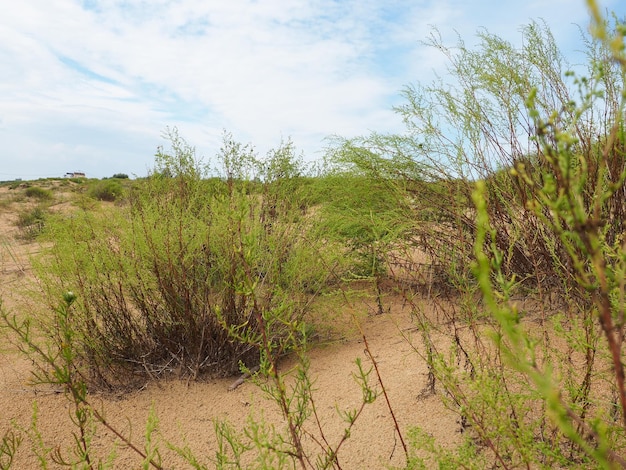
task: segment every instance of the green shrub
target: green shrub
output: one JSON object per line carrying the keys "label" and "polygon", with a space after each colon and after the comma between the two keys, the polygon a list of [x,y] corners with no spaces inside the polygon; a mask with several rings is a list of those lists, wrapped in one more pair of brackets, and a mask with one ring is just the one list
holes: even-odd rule
{"label": "green shrub", "polygon": [[[623,357],[626,258],[624,241],[626,205],[626,138],[624,130],[624,94],[626,70],[623,24],[610,27],[596,18],[594,27],[602,40],[586,37],[588,77],[578,77],[564,69],[564,60],[547,26],[533,22],[523,29],[524,43],[520,49],[486,31],[479,33],[479,46],[470,50],[461,40],[454,49],[446,47],[435,33],[430,44],[448,57],[451,81],[408,87],[405,92],[406,103],[397,109],[409,128],[405,135],[375,135],[343,142],[336,151],[341,163],[397,189],[398,207],[408,202],[413,212],[411,229],[396,249],[410,267],[415,248],[442,266],[454,289],[451,300],[427,294],[438,315],[433,315],[405,284],[416,285],[425,277],[420,266],[408,271],[411,279],[399,286],[412,308],[422,344],[415,345],[431,368],[425,392],[436,393],[440,384],[444,402],[459,414],[460,426],[475,439],[471,451],[488,455],[494,465],[503,468],[624,466],[626,408]],[[459,453],[447,453],[422,441],[441,457],[457,459]]]}
{"label": "green shrub", "polygon": [[97,182],[90,187],[88,192],[89,196],[96,200],[113,202],[119,199],[123,193],[123,188],[119,181],[111,180],[103,180]]}
{"label": "green shrub", "polygon": [[52,199],[52,191],[39,187],[35,186],[31,186],[25,189],[25,195],[30,198],[37,199],[41,201],[48,200]]}
{"label": "green shrub", "polygon": [[[129,207],[105,213],[83,212],[52,220],[48,232],[54,243],[51,254],[40,267],[39,274],[48,283],[52,295],[60,289],[71,290],[78,295],[75,318],[82,342],[82,358],[95,376],[105,379],[126,368],[158,375],[175,369],[185,375],[238,371],[240,360],[249,365],[259,361],[260,352],[256,336],[260,323],[264,323],[273,347],[288,350],[293,325],[303,320],[310,296],[323,288],[328,274],[320,261],[319,242],[307,237],[312,220],[294,216],[300,209],[292,204],[293,191],[287,174],[278,177],[266,172],[263,194],[250,194],[248,181],[242,177],[251,165],[262,165],[248,148],[227,139],[220,156],[224,166],[224,178],[208,178],[207,170],[196,161],[192,150],[178,136],[172,135],[173,152],[159,150],[153,175],[135,185],[129,195]],[[282,149],[279,154],[291,164],[290,149]],[[234,341],[231,329],[236,330],[241,341]]]}
{"label": "green shrub", "polygon": [[16,224],[20,229],[22,238],[28,240],[32,240],[38,236],[43,230],[48,214],[47,210],[42,206],[38,206],[31,209],[19,212]]}

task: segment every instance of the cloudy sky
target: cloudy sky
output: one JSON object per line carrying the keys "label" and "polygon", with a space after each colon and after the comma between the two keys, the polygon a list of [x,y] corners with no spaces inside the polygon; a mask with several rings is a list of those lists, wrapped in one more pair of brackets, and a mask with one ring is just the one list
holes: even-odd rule
{"label": "cloudy sky", "polygon": [[[585,0],[216,0],[21,0],[2,10],[0,24],[0,180],[60,176],[69,171],[85,171],[89,177],[105,177],[119,172],[143,177],[152,165],[158,145],[168,145],[161,135],[167,127],[177,127],[181,135],[197,149],[198,155],[210,159],[218,151],[223,130],[231,132],[236,140],[253,144],[261,155],[290,136],[307,160],[320,159],[327,135],[351,136],[401,130],[402,124],[390,107],[401,102],[400,90],[409,83],[429,82],[434,70],[443,70],[443,59],[421,43],[436,25],[447,44],[454,45],[457,31],[471,46],[480,27],[518,44],[522,41],[518,28],[533,19],[545,19],[565,54],[572,54],[581,47],[577,25],[586,26],[588,19]],[[600,6],[624,16],[626,7],[621,0],[600,0]]]}

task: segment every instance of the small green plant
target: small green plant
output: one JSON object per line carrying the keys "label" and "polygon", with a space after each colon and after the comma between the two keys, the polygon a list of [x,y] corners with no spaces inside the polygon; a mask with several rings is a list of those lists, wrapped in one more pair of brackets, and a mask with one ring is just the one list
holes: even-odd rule
{"label": "small green plant", "polygon": [[[350,437],[356,424],[365,408],[378,398],[379,393],[372,384],[372,368],[366,369],[359,359],[356,363],[357,370],[354,376],[362,395],[361,403],[356,407],[348,410],[338,410],[338,418],[346,424],[341,436],[334,443],[328,435],[318,417],[316,407],[315,391],[308,372],[308,362],[304,356],[300,356],[299,365],[288,373],[280,373],[271,367],[272,359],[264,364],[270,367],[264,371],[270,379],[269,384],[258,379],[257,384],[269,400],[277,404],[285,421],[284,427],[278,427],[268,424],[262,416],[250,415],[243,431],[238,433],[226,420],[216,420],[215,427],[218,444],[215,461],[216,468],[251,468],[244,461],[252,460],[258,468],[286,469],[291,468],[307,469],[312,468],[320,469],[341,468],[341,449]],[[192,463],[193,457],[183,449],[178,449],[180,455]],[[315,447],[305,448],[304,442],[315,442]],[[292,383],[287,386],[288,377]]]}
{"label": "small green plant", "polygon": [[14,201],[13,202],[12,198],[6,197],[0,199],[0,210],[6,210],[10,208]]}
{"label": "small green plant", "polygon": [[[276,327],[275,316],[258,315],[259,333],[253,334],[238,327],[229,327],[229,334],[239,342],[254,344],[261,352],[261,363],[256,377],[268,377],[270,382],[257,378],[255,382],[269,400],[277,405],[284,420],[284,428],[267,424],[262,415],[258,417],[251,414],[242,433],[237,432],[227,421],[215,421],[215,430],[219,444],[215,462],[217,468],[244,468],[242,460],[252,457],[258,468],[315,468],[320,469],[341,468],[341,449],[353,433],[355,425],[366,407],[382,395],[386,401],[388,409],[394,421],[394,429],[407,457],[408,450],[380,374],[377,362],[367,340],[359,326],[366,353],[371,366],[367,367],[361,359],[355,359],[356,371],[353,376],[361,392],[361,400],[357,407],[347,410],[337,410],[337,417],[345,423],[343,433],[335,442],[327,434],[324,423],[320,421],[317,410],[314,383],[309,374],[309,361],[307,356],[308,342],[307,329],[304,322],[291,322],[289,336],[282,336],[285,345],[275,343],[272,331]],[[297,365],[286,372],[280,372],[279,363],[281,352],[286,349],[294,350],[298,360]],[[196,461],[187,449],[178,449],[179,454],[191,463]],[[305,442],[313,442],[315,446],[305,446]],[[243,367],[244,371],[250,373],[249,369]]]}
{"label": "small green plant", "polygon": [[9,470],[12,466],[17,451],[23,441],[23,437],[19,433],[12,429],[8,429],[4,434],[0,443],[0,470]]}
{"label": "small green plant", "polygon": [[[152,446],[153,435],[156,431],[158,423],[153,415],[149,418],[145,436],[146,442],[145,453],[126,436],[110,424],[101,411],[90,403],[87,391],[86,381],[80,366],[80,332],[74,328],[73,315],[73,306],[77,297],[71,292],[65,292],[61,306],[54,309],[54,318],[46,329],[45,322],[35,325],[30,317],[22,321],[7,311],[0,301],[0,316],[4,325],[12,331],[17,339],[18,348],[25,354],[32,359],[37,369],[33,371],[34,383],[54,385],[61,388],[71,405],[69,412],[75,427],[74,438],[74,447],[67,453],[57,446],[50,446],[45,442],[46,436],[42,435],[37,424],[38,410],[36,401],[33,405],[33,414],[30,428],[21,430],[31,439],[33,450],[42,468],[48,468],[51,462],[62,467],[91,469],[104,468],[114,460],[114,448],[111,455],[103,459],[96,457],[91,444],[98,424],[104,426],[142,459],[144,468],[161,469],[159,451]],[[0,468],[9,468],[22,438],[13,431],[8,431],[0,444]],[[42,340],[36,338],[47,338],[51,341]]]}
{"label": "small green plant", "polygon": [[[466,469],[480,470],[489,467],[489,462],[471,437],[468,435],[462,445],[455,449],[449,449],[436,442],[435,439],[420,428],[412,428],[408,434],[408,438],[411,445],[412,453],[407,460],[407,464],[404,470],[425,470],[431,468],[437,468],[441,470],[453,470],[461,468]],[[416,450],[420,450],[425,456],[417,454]]]}

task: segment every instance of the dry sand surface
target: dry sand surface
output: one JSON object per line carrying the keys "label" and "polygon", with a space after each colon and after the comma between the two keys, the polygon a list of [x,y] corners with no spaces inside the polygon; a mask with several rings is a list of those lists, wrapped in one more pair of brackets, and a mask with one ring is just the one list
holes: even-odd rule
{"label": "dry sand surface", "polygon": [[[216,443],[213,423],[216,418],[226,419],[237,429],[241,430],[250,414],[280,425],[282,419],[277,405],[267,400],[257,386],[247,381],[233,391],[227,390],[235,378],[190,382],[172,379],[146,383],[141,389],[113,396],[94,393],[89,398],[105,415],[111,424],[142,447],[145,425],[152,409],[158,418],[161,438],[181,447],[186,445],[211,469]],[[448,446],[459,444],[462,437],[454,414],[444,408],[438,396],[419,397],[426,383],[426,366],[403,336],[413,331],[409,310],[402,307],[402,300],[389,297],[386,301],[390,309],[383,315],[363,314],[360,321],[380,370],[391,404],[405,438],[410,427],[417,424],[435,437],[439,443]],[[63,394],[42,385],[35,386],[30,383],[32,364],[17,353],[6,342],[0,357],[0,431],[6,430],[11,423],[28,430],[32,419],[34,403],[38,410],[37,426],[46,447],[60,449],[71,458],[72,434],[75,430],[70,421],[70,402]],[[337,412],[359,406],[361,391],[351,375],[356,371],[355,359],[360,357],[366,366],[370,364],[362,339],[354,329],[346,328],[342,335],[314,348],[310,355],[311,362],[310,373],[315,382],[315,404],[329,443],[338,442],[345,426]],[[340,466],[345,469],[385,468],[390,465],[402,467],[405,463],[403,449],[394,430],[393,420],[383,395],[366,408],[339,454]],[[0,294],[6,307],[19,314],[29,304],[18,288],[34,281],[28,257],[39,249],[35,243],[25,243],[15,239],[15,214],[11,207],[0,209]],[[93,446],[97,452],[109,452],[117,442],[115,468],[141,468],[141,462],[109,431],[99,424]],[[32,443],[27,437],[22,444],[13,469],[41,468],[32,450]],[[163,443],[160,447],[164,468],[191,468]],[[280,365],[286,372],[293,365],[287,357]],[[308,431],[319,434],[312,420],[306,427]],[[310,440],[304,444],[313,446]]]}

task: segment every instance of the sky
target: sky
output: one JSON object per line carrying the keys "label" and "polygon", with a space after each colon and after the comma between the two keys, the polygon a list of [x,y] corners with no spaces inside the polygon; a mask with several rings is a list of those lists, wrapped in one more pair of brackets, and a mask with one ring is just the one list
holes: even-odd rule
{"label": "sky", "polygon": [[[154,165],[154,156],[159,146],[169,147],[163,132],[172,127],[196,150],[197,157],[211,162],[219,150],[225,130],[241,143],[251,143],[261,157],[289,137],[307,162],[322,159],[330,135],[352,137],[377,132],[401,132],[404,126],[391,107],[402,104],[401,90],[410,84],[430,83],[435,73],[445,73],[445,59],[423,42],[436,26],[446,44],[455,45],[458,33],[468,46],[477,43],[476,32],[482,28],[518,45],[522,42],[520,27],[534,20],[545,20],[566,57],[581,49],[579,26],[587,27],[589,17],[585,0],[187,0],[0,0],[11,5],[1,9],[0,25],[0,180],[27,179],[62,176],[67,172],[84,171],[88,177],[103,178],[118,173],[144,177]],[[626,17],[626,3],[621,0],[600,0],[601,8]]]}

